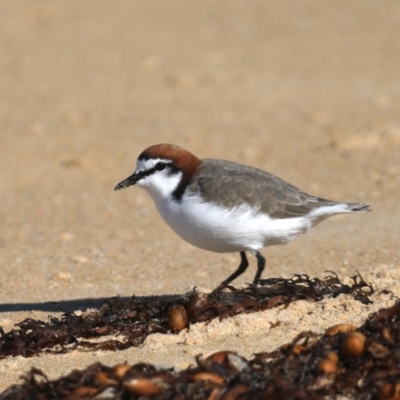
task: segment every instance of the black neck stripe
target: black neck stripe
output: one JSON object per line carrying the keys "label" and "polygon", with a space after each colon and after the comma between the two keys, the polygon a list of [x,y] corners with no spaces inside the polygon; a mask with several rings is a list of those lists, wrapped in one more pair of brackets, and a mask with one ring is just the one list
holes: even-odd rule
{"label": "black neck stripe", "polygon": [[[177,188],[173,191],[172,196],[176,201],[180,203],[182,200],[183,195],[189,183],[189,179],[185,178],[185,175],[181,175],[181,180],[178,185]],[[174,168],[174,173],[181,172],[182,172],[179,168],[175,167]]]}

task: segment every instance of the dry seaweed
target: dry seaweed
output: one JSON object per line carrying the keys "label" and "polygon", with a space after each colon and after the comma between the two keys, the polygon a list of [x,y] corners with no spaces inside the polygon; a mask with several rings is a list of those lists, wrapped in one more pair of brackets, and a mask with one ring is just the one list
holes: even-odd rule
{"label": "dry seaweed", "polygon": [[143,398],[179,400],[192,399],[232,399],[252,400],[263,399],[330,399],[342,395],[362,400],[377,399],[398,399],[400,388],[400,301],[392,307],[381,310],[369,317],[360,328],[344,324],[331,327],[322,335],[304,332],[285,345],[272,352],[259,353],[249,361],[234,352],[226,351],[215,353],[205,358],[197,357],[195,366],[179,371],[158,369],[151,365],[140,363],[132,366],[121,364],[111,367],[96,363],[83,370],[77,370],[55,381],[49,381],[41,371],[33,369],[25,376],[22,384],[12,386],[0,395],[1,400],[38,399],[134,399]]}
{"label": "dry seaweed", "polygon": [[229,288],[223,291],[215,291],[209,294],[194,292],[179,296],[139,298],[134,297],[129,301],[123,301],[117,298],[108,299],[95,311],[78,315],[72,312],[64,312],[60,318],[50,317],[47,322],[28,318],[17,324],[17,328],[5,333],[0,327],[0,357],[17,356],[31,357],[42,352],[53,353],[66,353],[73,349],[90,350],[120,350],[139,345],[152,333],[178,332],[191,324],[202,321],[208,322],[215,318],[223,319],[237,314],[254,312],[268,309],[281,305],[286,306],[297,300],[318,301],[327,296],[336,296],[345,293],[364,303],[371,302],[368,296],[374,292],[373,287],[365,282],[359,274],[353,277],[353,285],[344,285],[335,274],[331,273],[323,279],[315,278],[311,279],[306,275],[295,275],[290,279],[278,278],[262,280],[259,286],[240,289]]}

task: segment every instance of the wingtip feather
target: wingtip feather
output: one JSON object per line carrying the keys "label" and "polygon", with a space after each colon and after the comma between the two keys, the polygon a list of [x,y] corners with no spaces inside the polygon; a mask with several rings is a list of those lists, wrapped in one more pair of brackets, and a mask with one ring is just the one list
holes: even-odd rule
{"label": "wingtip feather", "polygon": [[366,212],[371,211],[371,207],[367,204],[357,203],[350,203],[349,205],[348,203],[349,209],[350,211],[357,212]]}

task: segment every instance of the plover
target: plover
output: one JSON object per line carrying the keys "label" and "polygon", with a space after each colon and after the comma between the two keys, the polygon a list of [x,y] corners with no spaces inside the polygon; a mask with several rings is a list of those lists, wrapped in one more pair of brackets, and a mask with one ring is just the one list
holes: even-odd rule
{"label": "plover", "polygon": [[215,252],[239,252],[241,260],[238,268],[219,285],[217,290],[227,286],[248,268],[247,251],[253,252],[257,260],[257,270],[252,284],[257,285],[267,262],[259,250],[267,246],[281,244],[291,241],[323,220],[337,214],[370,211],[368,204],[337,202],[309,195],[281,179],[260,169],[230,161],[215,159],[200,159],[185,149],[169,144],[157,144],[147,148],[138,157],[135,172],[130,176],[115,186],[115,191],[134,185],[144,188],[152,198],[162,218],[182,239],[199,248]]}

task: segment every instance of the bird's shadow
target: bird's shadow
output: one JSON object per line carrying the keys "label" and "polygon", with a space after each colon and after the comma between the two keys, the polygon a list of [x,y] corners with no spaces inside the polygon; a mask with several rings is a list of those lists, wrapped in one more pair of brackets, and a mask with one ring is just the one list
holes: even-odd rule
{"label": "bird's shadow", "polygon": [[[99,298],[83,298],[79,299],[38,302],[16,303],[0,303],[0,313],[13,312],[28,312],[32,311],[53,312],[62,312],[85,311],[88,309],[98,309],[105,301],[110,300],[110,297],[101,297]],[[137,300],[144,302],[153,299],[157,299],[172,300],[183,296],[178,294],[172,294],[170,295],[147,296],[116,297],[120,301],[130,301],[133,297]]]}

